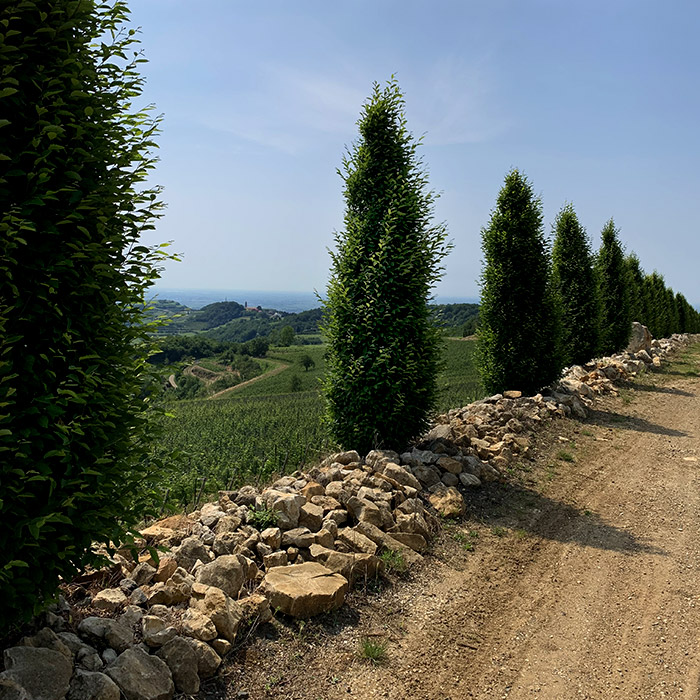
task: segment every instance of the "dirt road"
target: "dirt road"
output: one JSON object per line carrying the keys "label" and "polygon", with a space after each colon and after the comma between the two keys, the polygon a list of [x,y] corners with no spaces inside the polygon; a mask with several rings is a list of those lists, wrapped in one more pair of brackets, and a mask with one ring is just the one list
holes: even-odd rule
{"label": "dirt road", "polygon": [[274,363],[273,368],[267,371],[262,374],[228,388],[215,393],[207,397],[210,399],[216,399],[224,396],[228,397],[234,392],[261,380],[278,374],[291,366],[289,363],[269,360],[269,362]]}
{"label": "dirt road", "polygon": [[[337,616],[295,628],[281,626],[251,642],[228,665],[227,697],[308,699],[375,698],[426,700],[557,699],[700,698],[700,374],[700,350],[690,359],[670,365],[662,374],[644,376],[618,398],[607,399],[586,421],[558,421],[543,436],[536,462],[521,464],[508,484],[483,486],[469,501],[470,518],[448,526],[421,570],[387,588],[359,592]],[[359,640],[368,637],[386,644],[386,662],[376,666],[358,657]]]}

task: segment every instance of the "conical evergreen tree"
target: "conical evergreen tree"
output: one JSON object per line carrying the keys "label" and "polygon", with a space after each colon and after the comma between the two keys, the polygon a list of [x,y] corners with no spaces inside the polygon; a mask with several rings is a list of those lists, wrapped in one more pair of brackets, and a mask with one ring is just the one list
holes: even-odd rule
{"label": "conical evergreen tree", "polygon": [[627,345],[631,330],[629,293],[624,255],[613,219],[610,219],[602,230],[602,244],[597,256],[596,265],[597,278],[601,310],[601,352],[606,356],[622,349]]}
{"label": "conical evergreen tree", "polygon": [[488,391],[495,392],[511,389],[532,393],[554,380],[562,368],[558,352],[559,333],[558,312],[552,283],[548,246],[543,233],[542,206],[526,177],[516,169],[507,174],[489,223],[482,231],[482,245],[484,264],[481,279],[482,290],[478,336],[478,359],[483,382]]}
{"label": "conical evergreen tree", "polygon": [[627,283],[629,292],[630,314],[632,321],[637,321],[641,323],[645,323],[643,319],[645,315],[643,291],[643,286],[644,274],[638,257],[633,252],[625,257],[625,264],[627,272]]}
{"label": "conical evergreen tree", "polygon": [[595,356],[599,346],[600,311],[593,267],[593,257],[585,229],[580,225],[572,204],[566,204],[559,213],[554,224],[555,238],[552,251],[554,287],[558,294],[561,307],[561,324],[562,328],[561,343],[562,360],[565,365],[582,364]]}
{"label": "conical evergreen tree", "polygon": [[436,400],[436,380],[441,350],[439,332],[430,319],[427,304],[431,288],[441,275],[441,261],[448,251],[445,227],[431,224],[435,195],[427,189],[427,177],[416,154],[418,144],[406,129],[403,96],[393,79],[383,90],[376,84],[358,123],[360,138],[344,160],[346,210],[344,230],[336,235],[337,251],[332,254],[332,266],[325,307],[324,333],[328,343],[327,370],[324,386],[329,423],[335,438],[344,446],[366,452],[375,447],[403,448],[409,440],[424,431]]}

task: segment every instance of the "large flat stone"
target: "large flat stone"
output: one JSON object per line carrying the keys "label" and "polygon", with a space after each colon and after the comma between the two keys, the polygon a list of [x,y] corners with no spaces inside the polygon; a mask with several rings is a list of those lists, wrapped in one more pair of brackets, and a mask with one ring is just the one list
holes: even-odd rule
{"label": "large flat stone", "polygon": [[262,593],[270,600],[271,607],[296,618],[306,618],[338,608],[343,604],[348,588],[348,581],[342,576],[315,562],[308,562],[302,564],[273,568],[267,572],[261,588]]}

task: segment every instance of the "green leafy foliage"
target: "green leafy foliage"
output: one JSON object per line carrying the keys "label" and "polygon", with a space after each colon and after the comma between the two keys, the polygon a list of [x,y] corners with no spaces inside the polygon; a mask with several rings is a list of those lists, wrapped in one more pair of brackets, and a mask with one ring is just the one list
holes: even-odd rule
{"label": "green leafy foliage", "polygon": [[148,514],[153,501],[155,473],[163,468],[152,456],[151,439],[155,434],[148,417],[144,383],[150,346],[148,327],[143,324],[144,292],[154,281],[165,251],[139,245],[139,234],[152,228],[161,208],[157,190],[142,185],[153,164],[152,148],[158,120],[132,107],[142,85],[134,30],[122,29],[128,14],[123,2],[107,5],[61,0],[52,3],[9,0],[0,10],[3,37],[0,41],[0,261],[0,453],[0,631],[35,614],[53,595],[60,577],[68,579],[97,559],[92,543],[128,543],[136,523]]}
{"label": "green leafy foliage", "polygon": [[485,389],[491,393],[511,389],[533,393],[557,378],[562,366],[558,350],[559,336],[559,321],[550,272],[549,250],[543,231],[541,201],[535,197],[529,180],[516,169],[507,174],[489,223],[482,231],[482,245],[484,264],[481,279],[482,292],[478,333],[478,360]]}
{"label": "green leafy foliage", "polygon": [[599,345],[599,317],[600,311],[593,267],[594,262],[586,232],[579,222],[572,204],[567,204],[560,211],[554,223],[555,237],[552,252],[554,287],[558,295],[561,313],[561,347],[562,361],[564,365],[581,364],[587,362],[596,355]]}
{"label": "green leafy foliage", "polygon": [[247,522],[261,531],[267,528],[277,526],[277,511],[274,510],[265,506],[260,507],[251,509],[248,515]]}
{"label": "green leafy foliage", "polygon": [[643,290],[644,275],[639,258],[634,253],[630,253],[624,259],[627,277],[627,282],[630,310],[630,317],[632,321],[644,322],[645,312]]}
{"label": "green leafy foliage", "polygon": [[427,190],[427,178],[416,155],[418,144],[407,131],[403,96],[393,80],[383,89],[376,83],[371,97],[365,104],[358,124],[360,137],[344,159],[342,176],[345,184],[346,211],[343,231],[336,235],[337,250],[332,253],[331,278],[328,287],[323,331],[327,340],[327,373],[324,385],[330,431],[341,444],[366,452],[375,447],[401,447],[428,426],[428,418],[437,398],[436,380],[440,356],[440,335],[431,321],[427,301],[432,287],[441,275],[440,263],[449,250],[443,225],[431,225],[435,195]]}
{"label": "green leafy foliage", "polygon": [[627,345],[631,330],[630,293],[628,283],[628,272],[624,259],[624,254],[618,236],[619,231],[615,226],[613,219],[609,219],[601,232],[602,242],[597,255],[596,264],[597,281],[601,312],[601,351],[603,355],[609,355],[622,349]]}

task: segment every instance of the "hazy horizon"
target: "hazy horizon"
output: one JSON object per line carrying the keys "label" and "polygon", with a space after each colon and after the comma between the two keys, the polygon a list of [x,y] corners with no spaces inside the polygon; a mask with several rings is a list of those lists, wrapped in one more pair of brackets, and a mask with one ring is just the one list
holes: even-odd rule
{"label": "hazy horizon", "polygon": [[[155,297],[172,300],[194,309],[202,308],[208,304],[220,301],[234,301],[241,304],[247,302],[249,306],[260,306],[292,313],[317,308],[321,305],[314,292],[305,291],[281,290],[252,290],[230,289],[172,288],[157,285],[150,289],[149,299]],[[455,297],[444,295],[438,295],[430,302],[439,304],[462,303],[479,303],[479,299],[471,297]]]}

